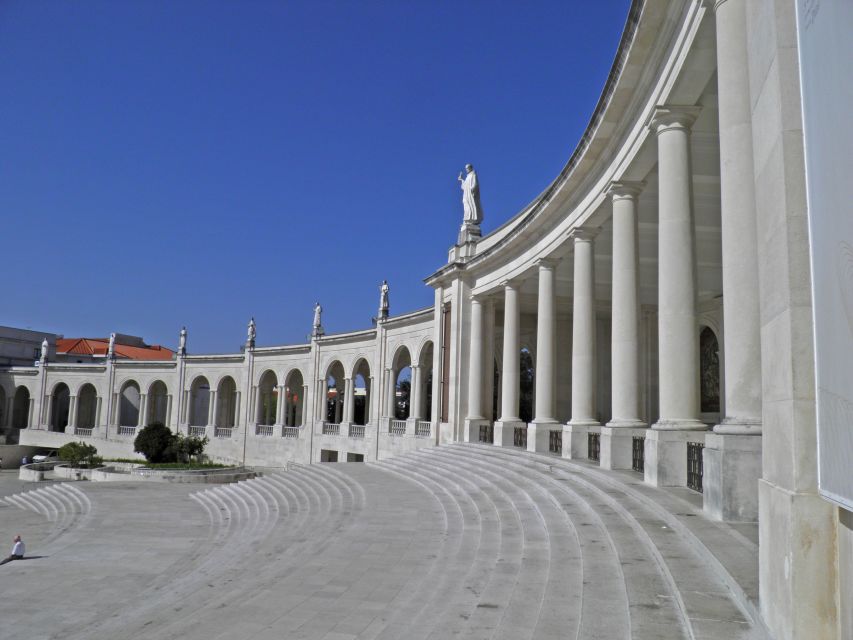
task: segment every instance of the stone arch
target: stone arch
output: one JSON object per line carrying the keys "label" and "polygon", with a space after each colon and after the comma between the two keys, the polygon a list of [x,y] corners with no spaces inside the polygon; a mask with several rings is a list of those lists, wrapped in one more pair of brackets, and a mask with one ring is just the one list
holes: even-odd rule
{"label": "stone arch", "polygon": [[51,396],[49,423],[50,431],[63,432],[69,421],[70,397],[70,391],[68,386],[65,382],[60,382],[54,386]]}
{"label": "stone arch", "polygon": [[721,396],[720,392],[721,386],[720,347],[716,332],[709,326],[700,326],[699,338],[700,388],[700,413],[721,413]]}
{"label": "stone arch", "polygon": [[285,426],[298,427],[304,425],[305,389],[305,379],[300,368],[293,368],[287,374],[285,378]]}
{"label": "stone arch", "polygon": [[139,426],[140,401],[141,397],[139,384],[133,379],[124,382],[120,389],[118,408],[118,426]]}
{"label": "stone arch", "polygon": [[411,352],[407,346],[401,345],[396,350],[392,359],[392,374],[391,378],[392,396],[391,416],[395,419],[402,420],[408,419],[411,413],[410,403],[411,399],[411,386],[412,366]]}
{"label": "stone arch", "polygon": [[168,424],[169,397],[167,385],[161,380],[155,380],[150,385],[148,389],[147,402],[147,407],[146,425],[154,423]]}
{"label": "stone arch", "polygon": [[278,377],[272,369],[268,369],[260,376],[257,389],[256,423],[259,425],[274,425],[277,419],[278,397]]}
{"label": "stone arch", "polygon": [[220,379],[217,386],[216,399],[216,409],[214,422],[215,426],[222,428],[233,428],[236,424],[237,394],[237,386],[233,377],[226,375]]}
{"label": "stone arch", "polygon": [[98,397],[97,392],[93,384],[89,383],[84,383],[77,392],[77,401],[75,426],[79,428],[85,428],[90,429],[96,427]]}
{"label": "stone arch", "polygon": [[354,364],[351,375],[353,391],[353,410],[352,423],[358,425],[365,425],[369,423],[370,419],[371,375],[370,365],[368,359],[362,356],[358,358]]}
{"label": "stone arch", "polygon": [[208,378],[203,375],[198,375],[194,379],[191,385],[189,393],[189,409],[188,422],[189,426],[207,426],[209,417],[210,401],[210,386]]}
{"label": "stone arch", "polygon": [[328,366],[325,374],[326,388],[326,395],[324,407],[321,416],[324,421],[339,424],[342,420],[346,373],[343,365],[340,360],[333,360]]}
{"label": "stone arch", "polygon": [[16,388],[13,401],[12,420],[12,427],[18,429],[23,429],[29,427],[30,397],[30,390],[25,386],[22,385]]}

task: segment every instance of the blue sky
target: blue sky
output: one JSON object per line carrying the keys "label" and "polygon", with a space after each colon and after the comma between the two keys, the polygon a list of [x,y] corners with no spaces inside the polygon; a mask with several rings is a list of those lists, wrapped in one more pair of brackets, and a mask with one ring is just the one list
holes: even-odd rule
{"label": "blue sky", "polygon": [[321,301],[327,333],[366,328],[377,311],[379,282],[390,281],[392,315],[432,305],[432,292],[421,280],[445,263],[463,216],[456,176],[467,161],[479,170],[487,233],[514,215],[557,175],[582,134],[606,79],[628,11],[629,0],[530,2],[441,1],[289,2],[187,0],[83,1],[4,0],[0,5],[0,210],[3,219],[4,279],[1,324],[90,337],[121,331],[174,347],[181,325],[188,326],[191,353],[237,351],[250,316],[256,317],[259,345],[299,342],[310,332],[313,302]]}

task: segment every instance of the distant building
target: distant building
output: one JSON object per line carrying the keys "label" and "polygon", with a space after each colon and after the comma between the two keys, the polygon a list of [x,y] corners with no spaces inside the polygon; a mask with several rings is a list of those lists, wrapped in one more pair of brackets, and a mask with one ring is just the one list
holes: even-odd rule
{"label": "distant building", "polygon": [[[71,362],[76,363],[101,362],[105,360],[108,352],[109,344],[109,338],[60,338],[56,340],[56,362]],[[141,337],[120,334],[116,334],[114,352],[116,359],[123,360],[146,361],[157,361],[170,360],[174,358],[175,352],[169,348],[158,345],[147,345]]]}
{"label": "distant building", "polygon": [[0,366],[31,366],[40,359],[42,341],[46,338],[49,345],[48,356],[51,360],[56,355],[56,343],[58,338],[56,334],[32,330],[0,326]]}

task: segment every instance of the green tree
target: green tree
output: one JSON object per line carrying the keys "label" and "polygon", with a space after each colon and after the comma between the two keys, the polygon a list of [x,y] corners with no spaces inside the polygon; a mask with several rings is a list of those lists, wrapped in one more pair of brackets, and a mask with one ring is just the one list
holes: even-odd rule
{"label": "green tree", "polygon": [[143,428],[137,435],[134,441],[134,450],[144,456],[148,462],[156,463],[169,461],[168,456],[173,440],[173,435],[170,429],[161,423],[155,422]]}
{"label": "green tree", "polygon": [[59,458],[74,468],[80,468],[85,467],[92,468],[98,466],[102,463],[102,459],[97,455],[97,450],[95,446],[82,442],[69,442],[61,447],[58,451]]}

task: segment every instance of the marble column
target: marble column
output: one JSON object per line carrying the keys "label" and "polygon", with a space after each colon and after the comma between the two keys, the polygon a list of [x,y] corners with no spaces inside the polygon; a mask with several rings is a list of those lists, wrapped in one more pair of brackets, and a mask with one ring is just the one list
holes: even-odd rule
{"label": "marble column", "polygon": [[409,418],[413,420],[418,420],[422,418],[421,398],[422,396],[422,382],[421,380],[423,367],[419,365],[411,365],[410,409]]}
{"label": "marble column", "polygon": [[217,392],[214,390],[209,390],[209,401],[208,414],[206,424],[206,426],[212,426],[215,424],[216,408],[216,402]]}
{"label": "marble column", "polygon": [[328,419],[328,378],[324,378],[320,383],[319,406],[320,415],[319,413],[320,422],[326,422]]}
{"label": "marble column", "polygon": [[699,112],[700,107],[658,106],[650,126],[657,136],[658,150],[659,198],[658,233],[659,385],[659,406],[660,418],[646,438],[645,449],[645,480],[657,486],[684,486],[686,482],[686,442],[692,441],[704,442],[704,434],[694,432],[706,430],[706,425],[699,420],[699,364],[696,301],[696,273],[690,139],[690,129]]}
{"label": "marble column", "polygon": [[145,413],[147,402],[147,394],[140,394],[139,398],[138,413],[137,423],[137,427],[141,429],[145,426]]}
{"label": "marble column", "polygon": [[343,420],[347,423],[353,422],[354,404],[354,378],[345,378],[345,387],[346,391],[345,395],[344,416]]}
{"label": "marble column", "polygon": [[77,420],[76,412],[77,402],[77,395],[73,395],[69,397],[69,407],[68,422],[65,429],[65,433],[73,434],[76,426]]}
{"label": "marble column", "polygon": [[610,184],[609,193],[612,200],[613,215],[611,335],[612,405],[611,419],[601,431],[600,466],[606,469],[630,469],[632,465],[632,447],[634,435],[643,435],[647,424],[640,419],[639,356],[640,352],[639,329],[639,272],[637,199],[644,186],[643,182],[615,182]]}
{"label": "marble column", "polygon": [[716,17],[720,167],[724,339],[724,418],[706,438],[703,499],[705,511],[719,519],[756,521],[758,517],[758,480],[761,475],[761,440],[748,437],[762,434],[762,408],[758,260],[755,194],[745,0],[722,0],[715,3]]}
{"label": "marble column", "polygon": [[396,388],[395,371],[390,368],[386,370],[386,386],[385,403],[386,414],[391,420],[396,419]]}
{"label": "marble column", "polygon": [[499,446],[513,446],[515,428],[527,429],[527,425],[520,420],[519,413],[520,379],[520,316],[519,295],[520,283],[511,281],[503,282],[504,294],[503,349],[502,360],[500,416],[494,427],[494,445]]}
{"label": "marble column", "polygon": [[527,447],[529,451],[548,452],[550,432],[557,423],[555,397],[556,323],[555,260],[543,259],[538,262],[538,297],[537,342],[535,386],[535,417],[528,427]]}
{"label": "marble column", "polygon": [[470,329],[468,379],[468,409],[465,424],[464,438],[466,442],[477,442],[479,438],[479,427],[486,422],[483,413],[483,400],[482,396],[483,386],[483,336],[484,322],[483,305],[480,299],[472,297],[470,303]]}
{"label": "marble column", "polygon": [[595,231],[575,228],[571,235],[574,247],[574,277],[572,331],[572,414],[570,422],[563,428],[562,456],[568,458],[586,458],[588,451],[588,434],[591,429],[601,426],[596,418],[595,399],[596,353],[595,342],[596,338],[595,329],[594,253],[593,242]]}

